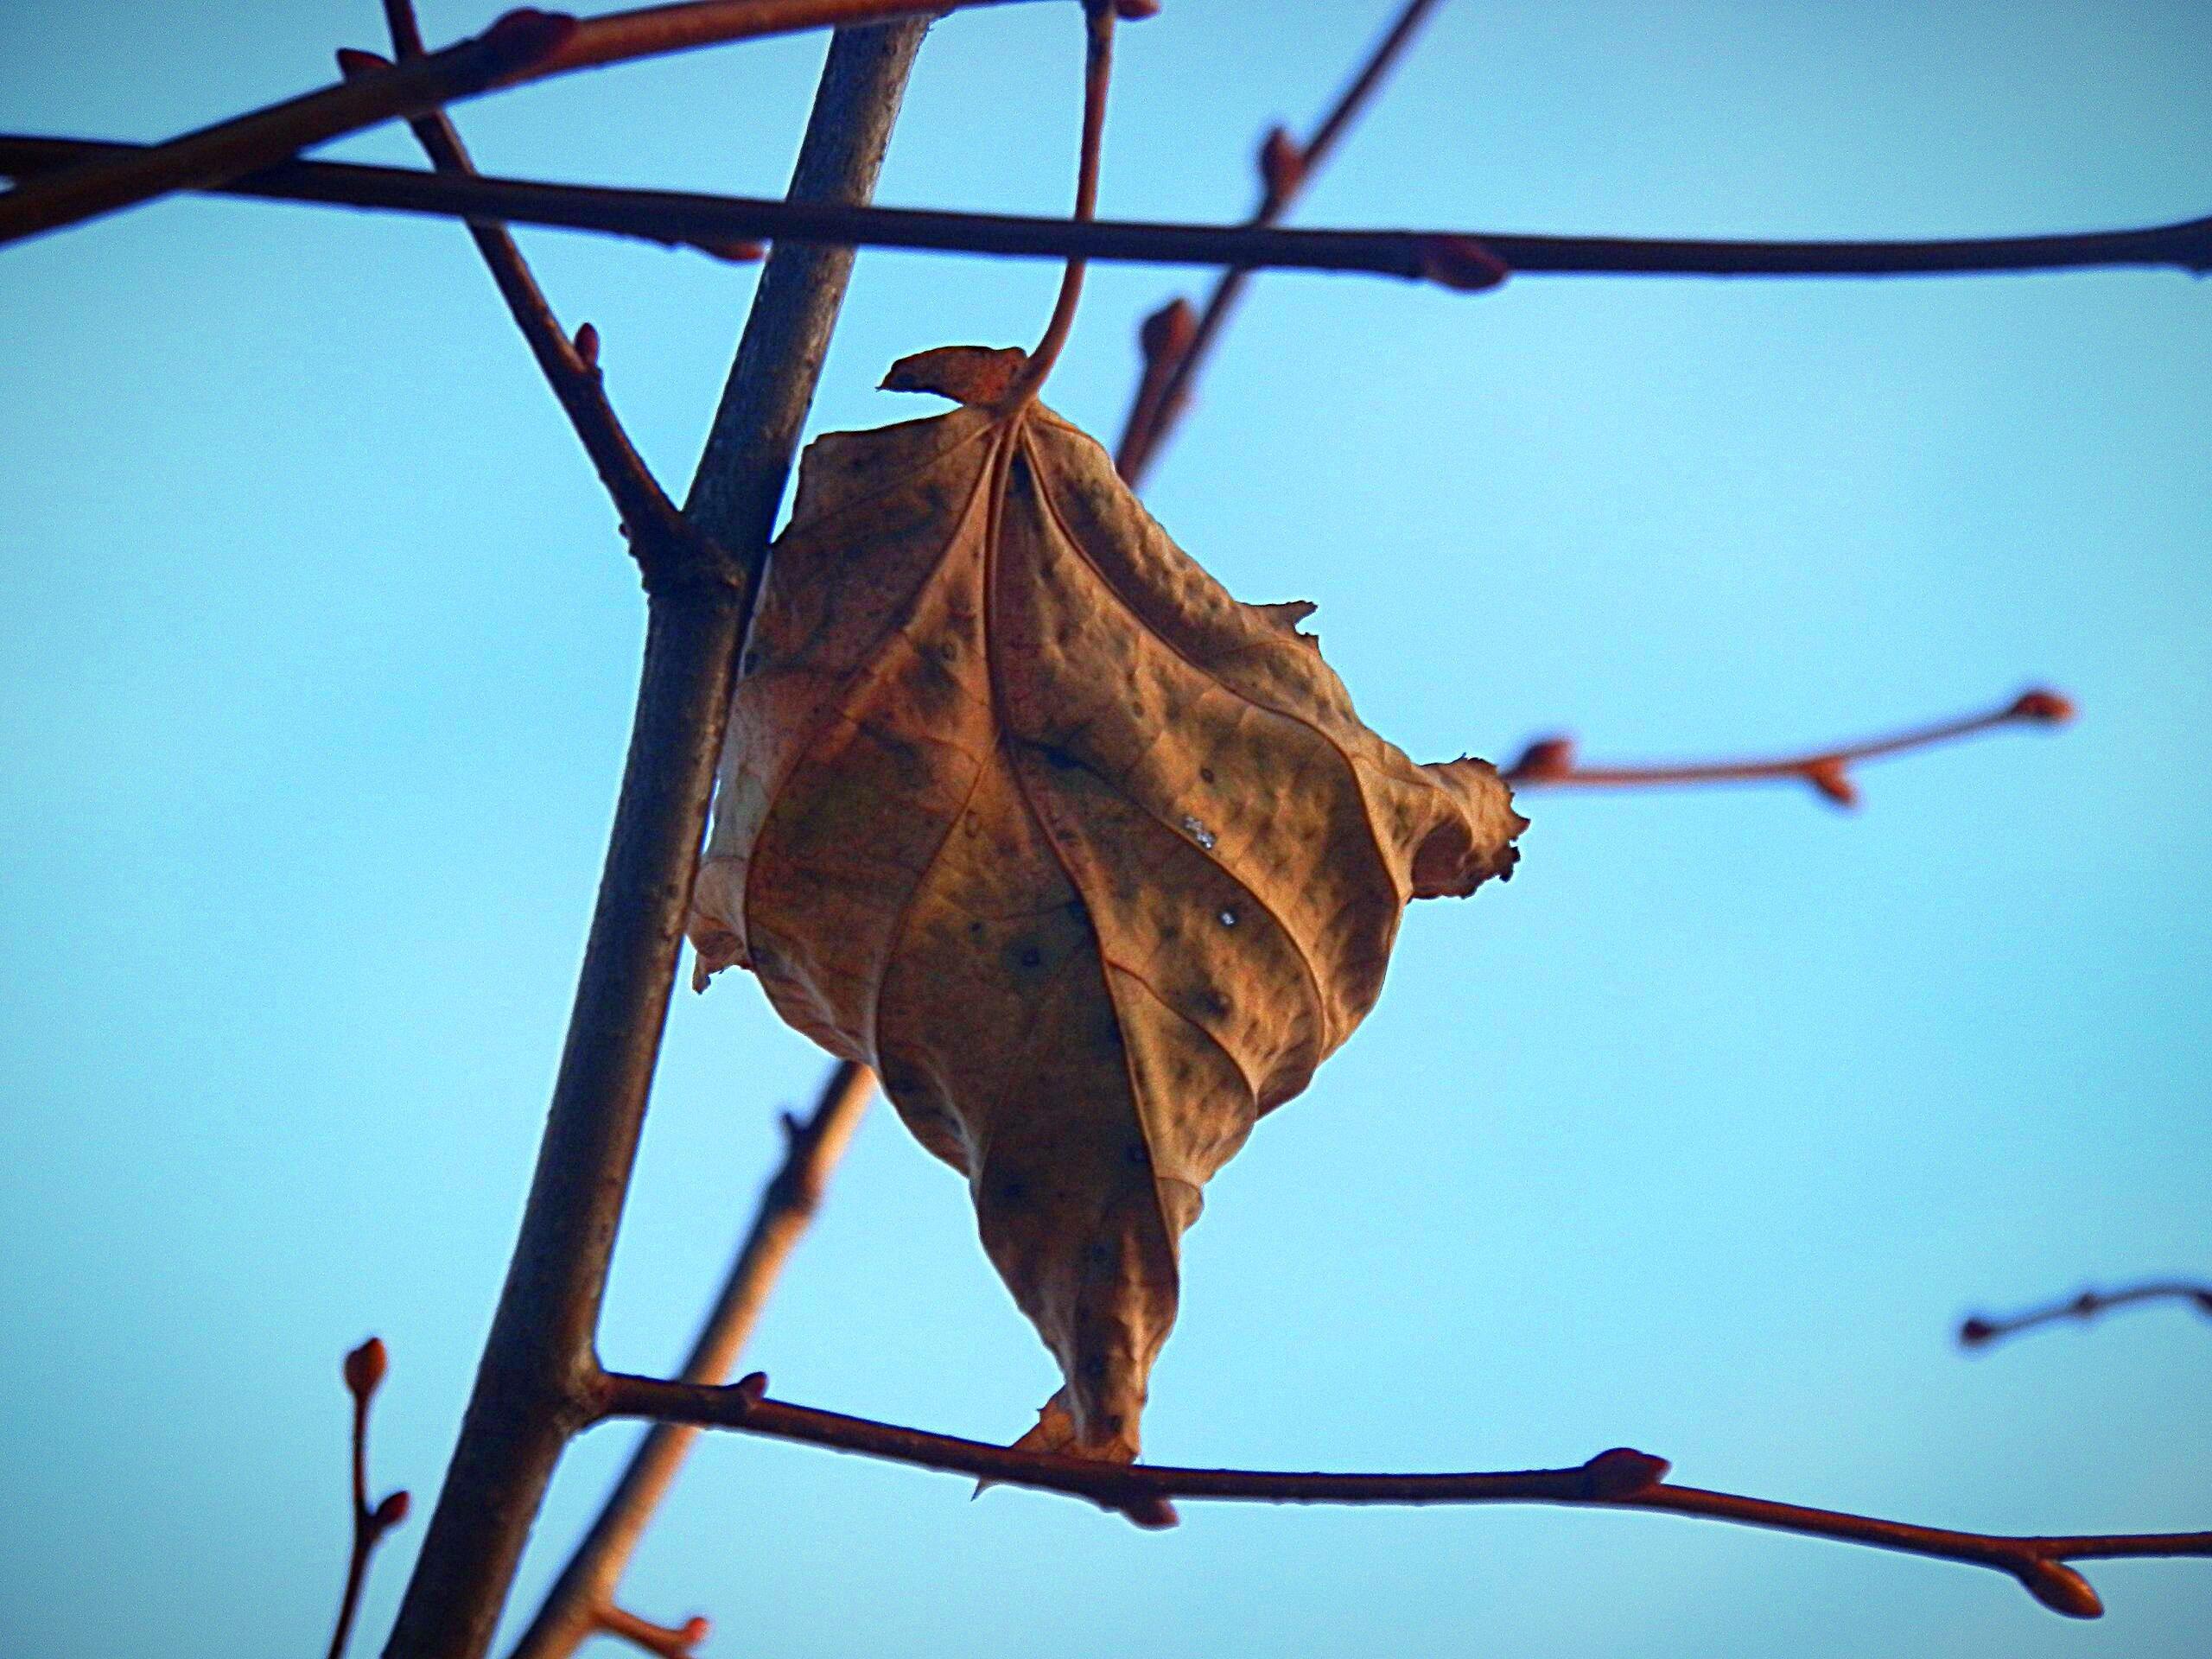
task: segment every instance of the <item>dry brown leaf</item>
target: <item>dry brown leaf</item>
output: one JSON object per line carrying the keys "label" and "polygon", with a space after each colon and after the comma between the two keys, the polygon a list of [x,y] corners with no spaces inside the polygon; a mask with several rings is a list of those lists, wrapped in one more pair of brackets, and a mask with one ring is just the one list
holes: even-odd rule
{"label": "dry brown leaf", "polygon": [[1096,442],[1034,402],[1003,406],[1024,354],[958,346],[904,360],[884,384],[954,397],[964,406],[931,419],[819,438],[806,452],[792,523],[775,545],[745,656],[691,925],[703,976],[730,963],[753,969],[785,1019],[836,1053],[871,1065],[915,1136],[969,1178],[986,1250],[1059,1363],[1065,1382],[1022,1444],[1103,1458],[1134,1458],[1149,1370],[1177,1313],[1179,1237],[1199,1213],[1202,1189],[1264,1113],[1299,1092],[1373,1005],[1408,899],[1464,893],[1510,870],[1522,821],[1491,765],[1472,758],[1421,766],[1365,728],[1300,621],[1312,606],[1240,604],[1175,545],[1130,493]]}

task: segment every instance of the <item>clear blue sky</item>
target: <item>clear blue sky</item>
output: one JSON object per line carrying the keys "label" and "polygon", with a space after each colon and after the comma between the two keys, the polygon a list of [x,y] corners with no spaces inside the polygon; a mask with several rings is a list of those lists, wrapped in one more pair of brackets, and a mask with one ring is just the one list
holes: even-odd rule
{"label": "clear blue sky", "polygon": [[[1522,1466],[1638,1445],[1694,1483],[1970,1528],[2061,1532],[2212,1525],[2212,1326],[2150,1311],[1963,1359],[1947,1343],[1955,1319],[2147,1271],[2211,1272],[2212,289],[2169,272],[1848,285],[1526,279],[1477,299],[1355,278],[1264,278],[1147,494],[1160,519],[1244,598],[1315,600],[1325,646],[1376,728],[1425,759],[1573,728],[1593,758],[1696,754],[1853,735],[2056,683],[2081,699],[2081,721],[1867,771],[1855,817],[1790,789],[1533,800],[1519,880],[1414,913],[1376,1015],[1213,1186],[1147,1427],[1161,1460],[1344,1468]],[[323,212],[186,200],[0,252],[0,546],[7,559],[0,784],[0,1653],[319,1651],[345,1556],[343,1350],[373,1330],[393,1346],[373,1475],[428,1498],[442,1470],[532,1159],[618,773],[643,613],[606,503],[456,228]],[[2202,1651],[2212,1563],[2101,1565],[2107,1620],[2073,1625],[1987,1573],[1661,1517],[1534,1510],[1316,1512],[1189,1505],[1180,1531],[1148,1536],[1081,1506],[797,1449],[729,1440],[696,1459],[632,1575],[641,1612],[717,1618],[713,1655],[1070,1653],[2177,1656]],[[1305,205],[1302,221],[1688,234],[1920,236],[2116,226],[2212,212],[2212,16],[2171,3],[1486,8],[1457,0]],[[999,1440],[1052,1387],[1052,1364],[982,1257],[961,1184],[876,1112],[751,1353],[790,1398]],[[773,1157],[772,1109],[807,1096],[824,1063],[735,976],[677,1007],[604,1333],[614,1364],[673,1363]],[[15,3],[0,10],[0,126],[152,139],[325,79],[333,45],[382,43],[374,5]],[[1122,43],[1103,211],[1220,219],[1247,211],[1256,134],[1319,111],[1390,5],[1171,3]],[[810,38],[577,78],[462,112],[486,166],[567,178],[779,192],[823,49]],[[926,46],[881,189],[887,202],[1061,212],[1069,194],[1078,42],[1071,7],[956,16]],[[565,317],[597,322],[616,399],[664,478],[689,477],[753,280],[700,257],[545,234],[529,244]],[[1051,299],[1047,268],[864,254],[816,424],[862,426],[918,412],[870,389],[893,357],[939,343],[1031,340]],[[1196,274],[1120,270],[1097,275],[1051,401],[1095,430],[1116,427],[1134,375],[1133,322]],[[612,1429],[578,1446],[554,1491],[519,1595],[541,1588],[626,1444]],[[380,1637],[422,1529],[418,1518],[380,1560],[365,1620]],[[412,161],[391,132],[338,153]],[[490,14],[433,4],[433,36]]]}

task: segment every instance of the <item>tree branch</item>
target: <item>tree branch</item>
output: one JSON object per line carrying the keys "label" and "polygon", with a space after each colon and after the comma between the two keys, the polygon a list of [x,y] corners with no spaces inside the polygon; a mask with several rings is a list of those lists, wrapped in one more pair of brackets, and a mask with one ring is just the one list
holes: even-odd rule
{"label": "tree branch", "polygon": [[[1253,273],[1249,268],[1232,268],[1222,273],[1193,321],[1186,302],[1179,298],[1148,319],[1139,333],[1145,365],[1116,454],[1117,471],[1135,488],[1187,405],[1191,387]],[[1408,0],[1309,138],[1301,146],[1279,126],[1269,131],[1258,154],[1262,196],[1249,223],[1264,226],[1278,221],[1371,99],[1438,0]]]}
{"label": "tree branch", "polygon": [[[608,233],[724,253],[732,243],[758,238],[1025,257],[1380,274],[1471,291],[1495,286],[1503,276],[1929,276],[2121,267],[2171,267],[2199,275],[2212,270],[2212,217],[2131,229],[2003,238],[1895,241],[1776,241],[1533,235],[1521,232],[1297,229],[1045,218],[825,205],[695,193],[575,186],[488,175],[464,179],[408,169],[326,162],[289,162],[213,188],[217,194]],[[0,174],[31,178],[67,164],[142,148],[99,141],[0,134]]]}
{"label": "tree branch", "polygon": [[1516,789],[1637,787],[1794,779],[1803,781],[1839,807],[1856,806],[1859,793],[1847,769],[1853,763],[1937,746],[2010,724],[2058,725],[2072,719],[2074,708],[2067,698],[2047,690],[2031,690],[1996,709],[1840,747],[1787,757],[1624,767],[1590,767],[1578,762],[1571,738],[1555,735],[1531,742],[1500,775]]}
{"label": "tree branch", "polygon": [[[592,1419],[599,1369],[594,1349],[597,1318],[662,1033],[751,592],[712,578],[652,586],[637,717],[571,1021],[521,1230],[447,1478],[386,1652],[390,1659],[475,1659],[486,1650],[526,1535],[566,1439]],[[837,266],[812,261],[815,287],[769,282],[779,265],[811,257],[779,250],[763,275],[719,423],[758,419],[753,440],[725,445],[722,454],[755,455],[759,475],[727,481],[727,498],[767,503],[756,522],[694,505],[694,522],[756,578],[798,420],[810,397],[843,284]],[[923,24],[841,34],[832,43],[794,188],[806,181],[809,153],[845,159],[837,186],[854,196],[869,193]],[[785,422],[783,452],[769,438],[771,417]]]}
{"label": "tree branch", "polygon": [[[688,570],[721,569],[734,581],[726,556],[680,515],[632,443],[606,397],[595,329],[586,323],[572,339],[560,323],[512,235],[499,225],[471,221],[467,227],[519,330],[616,506],[633,553],[652,582]],[[410,127],[436,170],[457,176],[474,176],[474,166],[456,129],[444,114],[434,112],[410,119]],[[419,56],[423,48],[411,0],[385,0],[394,48],[403,61]],[[390,67],[371,53],[340,51],[340,71],[351,78]]]}
{"label": "tree branch", "polygon": [[2087,1323],[2106,1311],[2119,1306],[2163,1301],[2179,1301],[2194,1306],[2199,1313],[2212,1317],[2212,1283],[2183,1281],[2153,1281],[2106,1293],[2087,1288],[2073,1297],[2033,1308],[2019,1314],[2000,1317],[1974,1315],[1961,1322],[1956,1338],[1965,1349],[1980,1348],[2024,1331],[2068,1319]]}
{"label": "tree branch", "polygon": [[392,119],[410,117],[482,93],[575,71],[745,39],[836,25],[859,25],[920,12],[935,15],[1001,0],[694,0],[583,19],[524,7],[501,16],[481,35],[133,152],[86,162],[0,195],[0,245],[55,229],[178,190],[209,188],[262,168],[340,136]]}
{"label": "tree branch", "polygon": [[[786,1148],[781,1166],[767,1185],[746,1239],[680,1374],[685,1382],[712,1385],[727,1380],[794,1247],[810,1223],[830,1173],[848,1147],[874,1089],[873,1075],[853,1062],[840,1062],[827,1078],[812,1110],[804,1119],[784,1117]],[[658,1422],[648,1430],[598,1516],[560,1574],[510,1659],[565,1659],[616,1611],[615,1591],[646,1526],[667,1492],[699,1433],[694,1427]]]}
{"label": "tree branch", "polygon": [[1199,1469],[1121,1464],[1018,1451],[767,1399],[766,1376],[756,1373],[731,1386],[710,1388],[627,1375],[609,1375],[601,1382],[601,1410],[606,1416],[635,1416],[725,1428],[1087,1499],[1152,1526],[1173,1523],[1167,1499],[1396,1504],[1522,1503],[1643,1510],[1697,1516],[1986,1567],[2011,1573],[2044,1605],[2075,1618],[2094,1618],[2103,1611],[2095,1593],[2067,1560],[2120,1557],[2212,1557],[2212,1532],[2036,1537],[1953,1531],[1664,1483],[1668,1463],[1645,1453],[1616,1447],[1575,1468],[1482,1473],[1344,1474]]}

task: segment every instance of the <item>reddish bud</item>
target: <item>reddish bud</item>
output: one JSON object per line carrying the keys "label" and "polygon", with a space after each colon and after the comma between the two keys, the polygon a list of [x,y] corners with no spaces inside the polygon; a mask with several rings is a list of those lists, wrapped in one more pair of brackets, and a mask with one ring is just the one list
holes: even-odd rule
{"label": "reddish bud", "polygon": [[349,81],[364,75],[372,74],[393,67],[392,61],[374,52],[349,48],[340,48],[334,54],[342,78]]}
{"label": "reddish bud", "polygon": [[1139,344],[1148,365],[1180,358],[1189,350],[1196,336],[1197,321],[1195,310],[1187,300],[1179,296],[1145,317],[1139,327]]}
{"label": "reddish bud", "polygon": [[1662,1481],[1672,1465],[1666,1459],[1630,1448],[1615,1446],[1592,1457],[1583,1467],[1592,1497],[1605,1499],[1625,1497],[1643,1491]]}
{"label": "reddish bud", "polygon": [[689,245],[715,258],[729,263],[744,264],[757,263],[765,257],[765,246],[760,242],[741,238],[694,238]]}
{"label": "reddish bud", "polygon": [[598,366],[600,350],[600,335],[594,326],[587,321],[576,329],[574,338],[574,346],[579,359],[587,368],[594,369]]}
{"label": "reddish bud", "polygon": [[1306,158],[1303,149],[1286,129],[1278,124],[1269,130],[1257,152],[1257,164],[1266,198],[1271,207],[1280,208],[1294,196],[1303,181],[1306,171]]}
{"label": "reddish bud", "polygon": [[695,1616],[687,1620],[676,1632],[677,1642],[683,1648],[694,1648],[705,1642],[711,1633],[711,1624],[705,1617]]}
{"label": "reddish bud", "polygon": [[1979,1316],[1973,1316],[1964,1320],[1959,1327],[1957,1339],[1961,1345],[1969,1348],[1982,1345],[1993,1339],[1997,1333],[1995,1326],[1989,1321]]}
{"label": "reddish bud", "polygon": [[1804,767],[1802,775],[1817,791],[1839,806],[1847,809],[1857,806],[1859,797],[1857,788],[1849,777],[1844,760],[1831,757],[1809,761]]}
{"label": "reddish bud", "polygon": [[2075,713],[2074,703],[2063,695],[2047,689],[2034,689],[2023,693],[2007,710],[2008,718],[2062,725],[2071,720]]}
{"label": "reddish bud", "polygon": [[567,42],[578,28],[578,20],[570,14],[548,12],[531,8],[522,8],[507,12],[494,21],[477,40],[495,73],[511,73],[539,63]]}
{"label": "reddish bud", "polygon": [[1179,1525],[1179,1516],[1172,1502],[1164,1497],[1148,1494],[1133,1497],[1118,1505],[1121,1513],[1139,1528],[1149,1530],[1166,1530]]}
{"label": "reddish bud", "polygon": [[392,1491],[379,1502],[372,1514],[372,1522],[380,1530],[397,1526],[405,1520],[410,1510],[410,1495],[404,1489]]}
{"label": "reddish bud", "polygon": [[769,1384],[766,1374],[761,1371],[754,1371],[740,1379],[733,1387],[735,1393],[750,1402],[757,1402],[765,1397]]}
{"label": "reddish bud", "polygon": [[376,1391],[388,1370],[388,1352],[380,1338],[372,1337],[346,1355],[341,1372],[346,1387],[357,1398],[365,1400]]}
{"label": "reddish bud", "polygon": [[1161,8],[1160,0],[1115,0],[1114,8],[1118,19],[1135,22],[1147,20],[1158,15]]}
{"label": "reddish bud", "polygon": [[1502,285],[1510,275],[1510,268],[1476,238],[1459,235],[1439,234],[1419,238],[1414,275],[1460,291],[1478,291]]}
{"label": "reddish bud", "polygon": [[2037,1560],[2015,1570],[2021,1582],[2038,1602],[2068,1617],[2086,1619],[2100,1618],[2103,1611],[2101,1601],[2088,1581],[2077,1571],[2059,1563]]}
{"label": "reddish bud", "polygon": [[1573,739],[1562,734],[1536,740],[1529,744],[1511,765],[1503,769],[1503,775],[1511,782],[1541,783],[1557,780],[1572,773],[1576,758]]}
{"label": "reddish bud", "polygon": [[2087,1319],[2100,1313],[2104,1306],[2102,1299],[2093,1290],[2083,1290],[2070,1304],[2070,1312],[2076,1317]]}

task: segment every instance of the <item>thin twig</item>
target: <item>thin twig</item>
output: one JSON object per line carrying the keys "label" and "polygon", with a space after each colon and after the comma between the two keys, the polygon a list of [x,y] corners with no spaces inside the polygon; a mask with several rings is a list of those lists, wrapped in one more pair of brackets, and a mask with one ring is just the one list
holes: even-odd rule
{"label": "thin twig", "polygon": [[[880,246],[992,256],[1389,275],[1475,292],[1511,276],[1658,276],[1736,277],[1930,276],[2124,267],[2212,271],[2212,217],[2117,231],[1910,241],[1777,241],[1534,235],[1517,232],[1287,228],[1055,219],[874,207],[848,207],[706,194],[587,187],[485,175],[463,180],[413,169],[296,162],[213,188],[217,194],[593,232],[721,251],[750,238],[808,241],[843,247]],[[0,134],[0,174],[30,178],[67,164],[141,148],[105,141]]]}
{"label": "thin twig", "polygon": [[351,1474],[352,1539],[348,1568],[327,1659],[342,1659],[358,1611],[370,1560],[385,1535],[405,1519],[411,1502],[406,1490],[394,1491],[372,1507],[368,1500],[366,1464],[368,1417],[371,1402],[388,1368],[388,1354],[381,1339],[372,1337],[346,1355],[341,1373],[352,1401]]}
{"label": "thin twig", "polygon": [[864,24],[922,11],[933,15],[1001,0],[692,0],[583,19],[525,8],[508,12],[480,35],[377,72],[346,77],[338,83],[131,153],[93,161],[0,195],[0,245],[60,227],[175,191],[211,187],[274,164],[336,137],[391,119],[411,117],[482,93],[587,68],[682,52],[709,45],[826,27]]}
{"label": "thin twig", "polygon": [[[467,227],[511,314],[612,499],[629,537],[630,549],[652,582],[728,565],[727,558],[683,518],[635,448],[606,397],[596,333],[588,323],[572,338],[557,318],[512,235],[498,224],[470,222]],[[443,113],[433,112],[410,119],[410,128],[437,170],[455,176],[474,176],[474,165],[455,127]],[[410,0],[385,0],[396,53],[403,61],[419,56],[423,48]],[[340,70],[351,75],[372,73],[385,61],[364,52],[340,52]]]}
{"label": "thin twig", "polygon": [[[1170,431],[1188,405],[1192,387],[1206,355],[1216,343],[1252,273],[1249,268],[1232,268],[1222,273],[1193,322],[1182,324],[1188,303],[1179,299],[1147,320],[1148,327],[1140,329],[1140,344],[1145,353],[1143,372],[1116,453],[1117,471],[1133,487],[1139,484]],[[1264,226],[1278,221],[1369,102],[1438,0],[1408,0],[1309,138],[1300,146],[1281,126],[1270,130],[1259,152],[1261,198],[1249,223]]]}
{"label": "thin twig", "polygon": [[2212,1532],[2033,1537],[1953,1531],[1664,1483],[1665,1460],[1618,1447],[1576,1468],[1479,1473],[1350,1474],[1198,1469],[1110,1463],[1014,1450],[767,1399],[766,1376],[757,1374],[719,1389],[626,1375],[608,1375],[601,1383],[604,1414],[717,1427],[1083,1498],[1155,1525],[1173,1518],[1162,1507],[1171,1498],[1266,1502],[1409,1504],[1515,1502],[1645,1510],[1697,1516],[1987,1567],[2012,1573],[2042,1603],[2069,1616],[2093,1618],[2102,1608],[2092,1588],[2063,1561],[2101,1557],[2212,1557]]}
{"label": "thin twig", "polygon": [[2212,1317],[2212,1283],[2184,1281],[2152,1281],[2107,1292],[2087,1288],[2072,1297],[2008,1316],[1971,1315],[1960,1325],[1956,1338],[1962,1348],[1977,1349],[2027,1330],[2065,1320],[2088,1322],[2113,1307],[2173,1300],[2194,1306],[2199,1313]]}
{"label": "thin twig", "polygon": [[[597,1319],[667,1009],[750,594],[709,581],[664,585],[650,592],[645,657],[632,741],[575,1005],[521,1230],[447,1478],[385,1652],[388,1659],[477,1659],[486,1649],[527,1535],[565,1442],[595,1414]],[[698,505],[703,480],[696,480],[690,516],[756,580],[772,512],[815,381],[842,289],[842,265],[813,259],[811,285],[771,284],[785,251],[779,249],[763,274],[722,412],[734,420],[758,417],[753,439],[741,433],[702,465],[751,464],[753,475],[725,481],[727,499],[768,502],[757,524]],[[863,194],[872,182],[922,25],[838,34],[808,128],[808,147],[851,159],[850,181]]]}
{"label": "thin twig", "polygon": [[660,1626],[611,1604],[595,1611],[594,1628],[625,1640],[643,1652],[658,1656],[660,1659],[691,1659],[694,1650],[712,1633],[709,1621],[695,1616],[681,1626]]}
{"label": "thin twig", "polygon": [[[849,1144],[874,1089],[873,1076],[855,1063],[842,1062],[833,1068],[808,1116],[782,1119],[787,1145],[781,1165],[763,1191],[753,1224],[682,1370],[683,1382],[712,1385],[727,1380],[796,1243],[809,1226],[832,1171]],[[650,1522],[700,1432],[689,1425],[654,1424],[646,1433],[594,1522],[563,1568],[510,1659],[565,1659],[615,1609],[616,1587]]]}
{"label": "thin twig", "polygon": [[1576,760],[1573,741],[1562,735],[1534,741],[1501,774],[1515,789],[1640,787],[1791,779],[1805,782],[1834,804],[1847,808],[1856,805],[1859,794],[1848,770],[1852,764],[1933,747],[2011,724],[2058,725],[2073,718],[2073,706],[2067,698],[2048,690],[2031,690],[1996,709],[1834,748],[1780,758],[1632,766],[1586,767]]}

